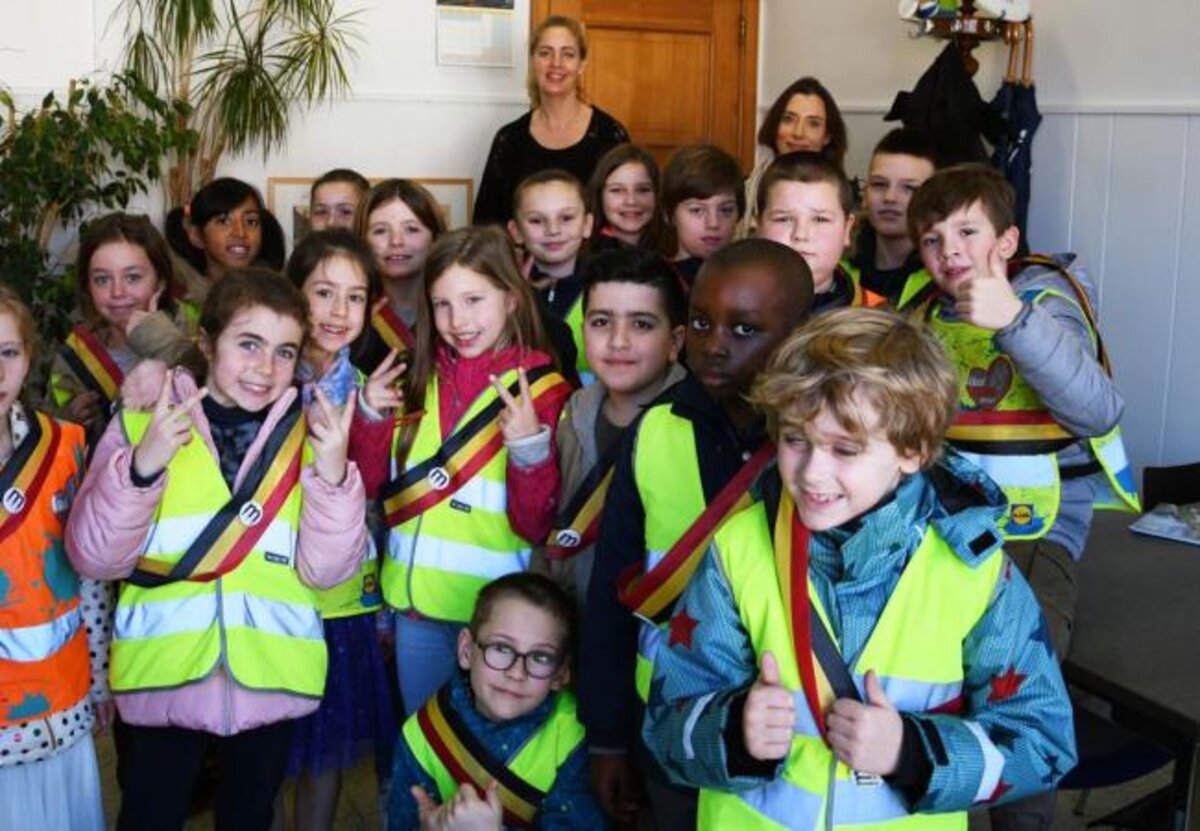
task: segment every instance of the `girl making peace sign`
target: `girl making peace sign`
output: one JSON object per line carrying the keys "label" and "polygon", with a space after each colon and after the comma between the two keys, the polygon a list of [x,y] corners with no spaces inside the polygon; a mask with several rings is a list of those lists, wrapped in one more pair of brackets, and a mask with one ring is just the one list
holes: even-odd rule
{"label": "girl making peace sign", "polygon": [[423,295],[418,310],[413,366],[404,395],[405,415],[397,432],[393,479],[383,490],[388,539],[382,574],[384,600],[401,613],[396,616],[397,663],[406,711],[412,713],[454,673],[457,632],[469,620],[478,590],[491,579],[528,568],[531,547],[548,534],[556,505],[559,474],[553,450],[553,428],[571,389],[555,369],[531,291],[519,271],[509,239],[496,227],[452,231],[435,242],[426,262]]}
{"label": "girl making peace sign", "polygon": [[287,760],[294,719],[314,711],[324,690],[327,657],[315,589],[331,587],[353,574],[366,545],[363,484],[355,465],[346,458],[354,398],[339,412],[318,388],[306,419],[292,383],[308,327],[306,303],[299,290],[271,271],[248,269],[233,271],[209,291],[200,319],[200,349],[208,369],[201,389],[185,371],[166,378],[152,413],[121,412],[108,427],[81,488],[67,527],[68,553],[82,575],[123,580],[115,620],[109,679],[129,735],[123,758],[121,829],[182,828],[192,789],[209,746],[214,743],[219,767],[216,827],[267,828]]}

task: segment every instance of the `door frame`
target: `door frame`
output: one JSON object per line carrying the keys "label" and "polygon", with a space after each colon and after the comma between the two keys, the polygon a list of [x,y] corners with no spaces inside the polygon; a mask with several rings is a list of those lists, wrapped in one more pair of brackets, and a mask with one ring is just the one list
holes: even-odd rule
{"label": "door frame", "polygon": [[[746,171],[753,170],[756,153],[756,134],[758,126],[758,85],[760,0],[740,0],[740,20],[744,21],[740,39],[739,82],[738,147],[730,149]],[[530,14],[529,27],[531,32],[535,25],[550,14],[553,0],[530,0]]]}

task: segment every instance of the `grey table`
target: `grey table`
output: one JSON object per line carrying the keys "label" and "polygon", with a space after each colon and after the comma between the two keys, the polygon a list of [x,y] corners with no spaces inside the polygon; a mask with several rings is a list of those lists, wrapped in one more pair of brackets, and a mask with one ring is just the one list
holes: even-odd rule
{"label": "grey table", "polygon": [[1064,675],[1073,684],[1137,714],[1154,731],[1151,737],[1174,748],[1181,759],[1190,761],[1190,775],[1184,808],[1186,831],[1200,831],[1200,547],[1138,535],[1127,530],[1134,515],[1098,511],[1081,566],[1077,617],[1069,656],[1064,665]]}

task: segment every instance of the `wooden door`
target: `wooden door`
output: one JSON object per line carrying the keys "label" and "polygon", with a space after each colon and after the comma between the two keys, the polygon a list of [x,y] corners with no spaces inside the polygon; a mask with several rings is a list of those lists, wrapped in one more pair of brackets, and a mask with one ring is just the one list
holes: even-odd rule
{"label": "wooden door", "polygon": [[737,157],[746,171],[753,168],[756,120],[758,0],[532,0],[531,21],[535,24],[549,14],[564,14],[580,20],[588,30],[589,50],[584,82],[589,99],[624,123],[635,142],[649,149],[662,164],[680,146],[702,142],[714,143]]}

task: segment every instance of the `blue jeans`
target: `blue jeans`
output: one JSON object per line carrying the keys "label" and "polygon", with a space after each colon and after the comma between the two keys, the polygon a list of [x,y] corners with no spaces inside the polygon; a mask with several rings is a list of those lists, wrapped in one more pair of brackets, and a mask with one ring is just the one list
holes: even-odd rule
{"label": "blue jeans", "polygon": [[409,617],[398,612],[395,616],[395,644],[397,671],[406,716],[411,715],[432,695],[450,680],[457,668],[457,639],[463,624],[427,620]]}

